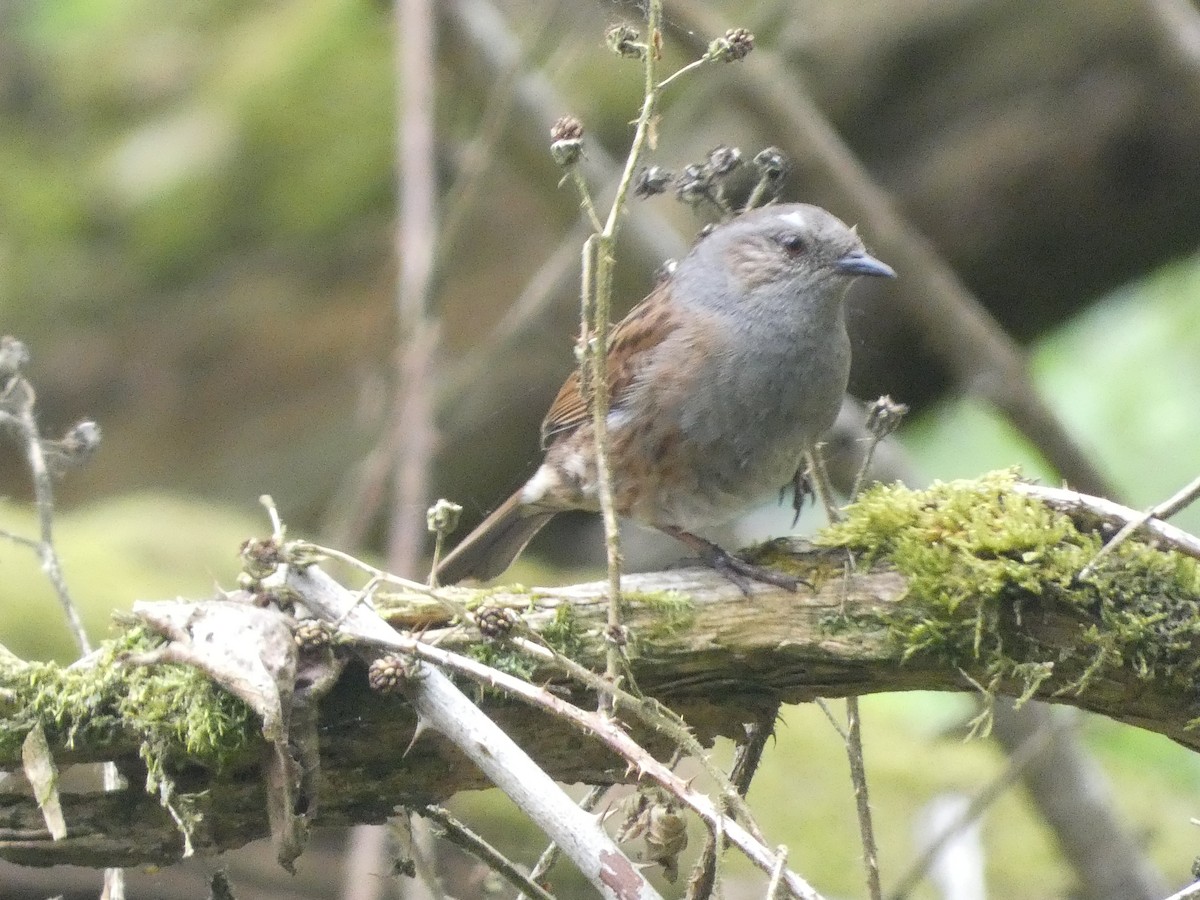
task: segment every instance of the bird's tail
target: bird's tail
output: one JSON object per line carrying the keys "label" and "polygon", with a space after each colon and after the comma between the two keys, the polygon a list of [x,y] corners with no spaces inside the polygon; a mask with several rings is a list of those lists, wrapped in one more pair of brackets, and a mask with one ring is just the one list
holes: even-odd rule
{"label": "bird's tail", "polygon": [[518,490],[484,520],[440,562],[437,571],[438,583],[453,584],[470,577],[484,580],[497,576],[507,569],[534,536],[556,513],[526,506],[521,501],[521,491]]}

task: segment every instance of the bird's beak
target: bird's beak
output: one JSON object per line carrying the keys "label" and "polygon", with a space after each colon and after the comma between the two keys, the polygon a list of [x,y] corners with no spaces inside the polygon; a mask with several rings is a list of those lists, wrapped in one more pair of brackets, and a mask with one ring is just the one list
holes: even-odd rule
{"label": "bird's beak", "polygon": [[862,250],[850,252],[836,261],[835,268],[842,274],[887,277],[895,277],[896,273],[891,267]]}

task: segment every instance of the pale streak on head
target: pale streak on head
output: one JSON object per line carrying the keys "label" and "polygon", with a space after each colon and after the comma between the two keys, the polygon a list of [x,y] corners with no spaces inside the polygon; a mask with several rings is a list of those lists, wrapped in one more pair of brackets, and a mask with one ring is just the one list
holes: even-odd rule
{"label": "pale streak on head", "polygon": [[780,221],[798,227],[803,227],[807,224],[802,214],[798,212],[791,212],[779,216]]}

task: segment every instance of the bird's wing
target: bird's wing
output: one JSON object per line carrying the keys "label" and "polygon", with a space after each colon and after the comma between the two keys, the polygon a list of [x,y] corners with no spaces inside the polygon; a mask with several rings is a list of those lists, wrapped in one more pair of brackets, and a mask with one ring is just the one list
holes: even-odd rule
{"label": "bird's wing", "polygon": [[[679,311],[668,299],[668,282],[664,282],[654,289],[646,299],[627,314],[611,333],[607,355],[609,408],[618,407],[646,364],[649,352],[668,337],[680,324]],[[591,419],[590,405],[581,394],[579,372],[577,368],[566,380],[544,418],[541,430],[542,446],[546,447],[555,437],[571,432]]]}

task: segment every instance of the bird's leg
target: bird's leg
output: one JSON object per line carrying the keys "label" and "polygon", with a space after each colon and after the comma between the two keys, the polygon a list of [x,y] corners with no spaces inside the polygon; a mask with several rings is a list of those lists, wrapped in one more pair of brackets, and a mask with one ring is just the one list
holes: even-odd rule
{"label": "bird's leg", "polygon": [[792,491],[792,508],[794,512],[792,527],[794,528],[798,521],[806,499],[816,501],[815,489],[809,472],[806,465],[801,465],[796,471],[791,480],[780,489],[780,503],[782,503],[789,489]]}
{"label": "bird's leg", "polygon": [[679,528],[671,526],[657,526],[659,530],[681,542],[700,557],[701,561],[714,569],[735,585],[745,596],[749,596],[751,581],[757,581],[775,586],[794,592],[798,590],[802,580],[768,568],[750,563],[726,551],[715,543]]}

